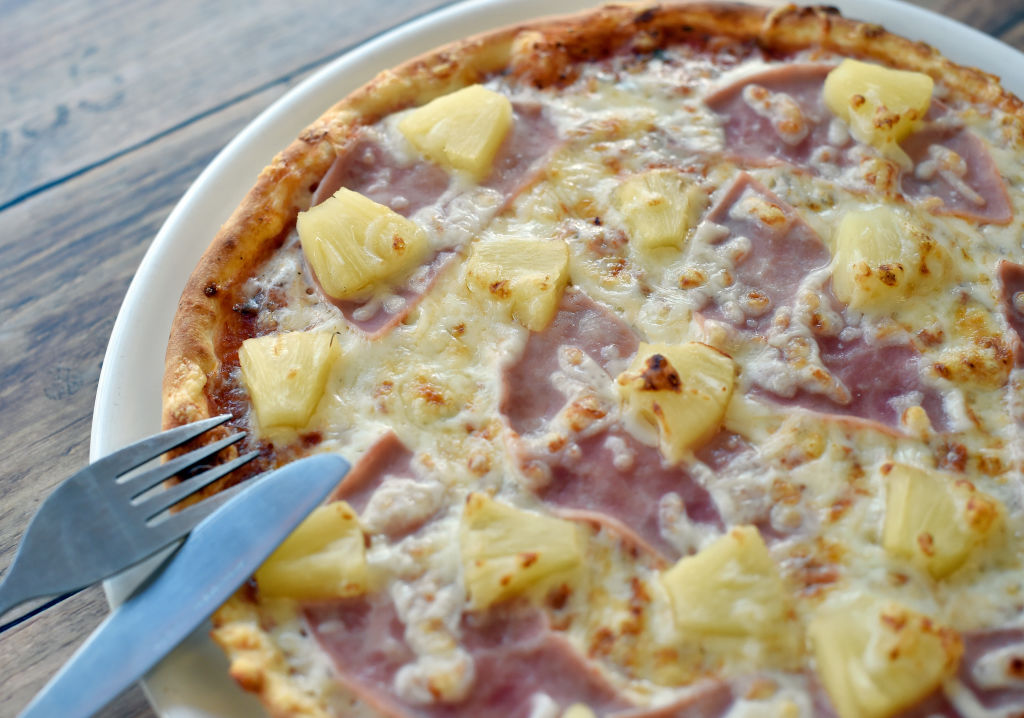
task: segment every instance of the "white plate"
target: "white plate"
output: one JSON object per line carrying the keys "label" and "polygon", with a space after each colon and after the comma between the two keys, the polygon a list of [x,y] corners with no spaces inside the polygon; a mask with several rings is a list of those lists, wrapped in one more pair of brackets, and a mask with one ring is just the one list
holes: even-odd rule
{"label": "white plate", "polygon": [[[436,11],[375,38],[335,60],[272,105],[231,142],[203,172],[174,209],[147,252],[129,288],[112,332],[99,379],[93,420],[90,453],[93,460],[159,429],[161,383],[165,344],[180,292],[204,249],[270,158],[328,107],[380,71],[437,46],[485,30],[539,16],[582,9],[595,4],[586,0],[473,0]],[[147,676],[144,686],[158,714],[165,718],[250,718],[263,714],[261,707],[227,677],[227,662],[207,636],[208,627],[203,627]],[[830,0],[848,17],[880,23],[896,33],[934,45],[955,61],[999,74],[1002,68],[1022,66],[1023,55],[987,35],[921,9],[895,0]],[[111,580],[106,587],[111,602],[117,604],[135,583],[131,576]],[[1006,78],[1004,86],[1024,97],[1024,74]]]}

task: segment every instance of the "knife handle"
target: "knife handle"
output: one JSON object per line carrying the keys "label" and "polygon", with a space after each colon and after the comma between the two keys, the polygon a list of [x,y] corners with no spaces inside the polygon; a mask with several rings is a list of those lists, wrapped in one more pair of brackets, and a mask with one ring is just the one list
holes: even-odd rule
{"label": "knife handle", "polygon": [[215,610],[240,586],[284,539],[341,481],[350,465],[337,455],[320,454],[288,465],[258,480],[220,507],[196,527],[178,551],[141,588],[104,620],[59,672],[22,712],[19,718],[88,718],[144,675]]}

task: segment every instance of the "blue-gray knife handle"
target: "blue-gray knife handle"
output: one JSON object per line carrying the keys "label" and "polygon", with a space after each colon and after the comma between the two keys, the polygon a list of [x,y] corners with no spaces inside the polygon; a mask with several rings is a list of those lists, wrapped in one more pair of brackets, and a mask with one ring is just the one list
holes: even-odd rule
{"label": "blue-gray knife handle", "polygon": [[199,524],[165,567],[116,610],[97,629],[21,714],[19,718],[90,717],[151,669],[230,596],[297,525],[330,493],[348,471],[349,464],[337,455],[322,454],[295,462],[259,479]]}

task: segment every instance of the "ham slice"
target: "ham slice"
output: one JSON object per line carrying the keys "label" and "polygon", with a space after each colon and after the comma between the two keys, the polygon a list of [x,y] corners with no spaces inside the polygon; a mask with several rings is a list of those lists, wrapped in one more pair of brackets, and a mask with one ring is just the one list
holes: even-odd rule
{"label": "ham slice", "polygon": [[[379,139],[363,134],[337,157],[314,192],[312,205],[318,204],[342,187],[357,191],[407,217],[419,209],[437,202],[449,185],[450,175],[439,166],[426,160],[402,161]],[[497,190],[509,198],[514,197],[527,185],[537,162],[549,154],[559,141],[556,128],[543,112],[540,104],[518,102],[513,105],[514,122],[510,133],[496,155],[492,171],[481,185]]]}
{"label": "ham slice", "polygon": [[312,205],[317,205],[343,187],[356,191],[406,217],[421,208],[436,202],[449,185],[449,177],[443,169],[431,163],[423,161],[403,162],[392,153],[382,140],[366,132],[355,138],[337,157],[317,187],[312,198]]}
{"label": "ham slice", "polygon": [[822,394],[799,390],[794,397],[772,396],[775,401],[821,413],[852,417],[891,427],[898,427],[903,410],[914,403],[923,407],[936,429],[948,429],[948,418],[945,412],[941,392],[921,381],[919,363],[922,357],[913,346],[907,343],[879,346],[870,344],[861,338],[845,341],[832,337],[820,337],[818,343],[822,363],[847,391],[847,401],[839,403]]}
{"label": "ham slice", "polygon": [[[365,132],[352,141],[348,148],[340,153],[314,192],[312,204],[317,205],[343,187],[356,191],[404,216],[437,202],[450,183],[447,173],[435,165],[426,161],[402,162],[380,139]],[[384,335],[405,319],[454,256],[453,252],[441,252],[434,255],[415,283],[409,282],[394,288],[392,300],[370,304],[366,302],[330,299],[339,307],[349,323],[372,338]]]}
{"label": "ham slice", "polygon": [[[769,337],[779,330],[776,319],[782,310],[793,307],[799,287],[808,274],[826,268],[832,257],[812,228],[802,220],[796,210],[745,173],[740,175],[707,217],[728,231],[722,242],[744,237],[751,247],[730,270],[736,284],[741,287],[740,297],[753,295],[768,298],[767,308],[759,316],[737,315],[736,310],[718,304],[705,310],[706,317],[732,324],[743,333]],[[870,343],[858,336],[841,340],[840,326],[814,336],[822,371],[816,374],[813,387],[782,394],[766,383],[754,387],[754,391],[786,405],[794,405],[820,413],[854,417],[889,427],[898,427],[903,409],[918,402],[937,427],[945,427],[947,421],[940,393],[920,380],[920,353],[908,342],[881,345]],[[818,293],[819,305],[842,319],[841,305],[827,288]]]}
{"label": "ham slice", "polygon": [[[737,323],[740,328],[765,331],[780,308],[791,305],[801,281],[811,272],[826,267],[831,259],[830,253],[816,233],[799,215],[797,211],[746,173],[742,173],[708,215],[708,220],[725,228],[731,238],[744,237],[749,241],[750,248],[737,262],[731,273],[735,282],[743,287],[747,298],[752,294],[768,300],[767,309],[761,309],[763,302],[753,302],[759,308],[755,316],[746,315],[743,321]],[[726,314],[720,310],[708,313],[711,318],[725,318]]]}
{"label": "ham slice", "polygon": [[726,149],[729,154],[750,164],[765,165],[782,162],[809,167],[812,152],[827,144],[829,123],[832,117],[822,98],[822,89],[825,78],[832,67],[828,65],[788,63],[741,79],[714,92],[707,97],[706,104],[722,118]]}
{"label": "ham slice", "polygon": [[563,346],[575,347],[585,353],[603,369],[607,369],[609,362],[630,357],[636,352],[638,341],[632,330],[613,314],[598,305],[581,290],[569,287],[563,295],[558,311],[549,326],[542,332],[531,334],[518,361],[505,369],[500,411],[506,416],[511,427],[520,435],[542,430],[565,403],[567,398],[551,381],[559,368],[558,350]]}
{"label": "ham slice", "polygon": [[413,455],[393,432],[388,432],[378,439],[353,467],[332,495],[331,500],[346,500],[361,517],[364,530],[371,534],[383,535],[394,542],[415,532],[433,518],[439,510],[444,489],[439,483],[420,479],[413,465]]}
{"label": "ham slice", "polygon": [[563,517],[589,521],[615,533],[631,544],[664,560],[678,558],[682,551],[664,538],[662,527],[663,499],[672,493],[681,499],[686,518],[691,522],[723,526],[710,494],[681,467],[665,465],[658,449],[641,443],[620,428],[610,428],[603,432],[577,440],[572,448],[544,456],[531,456],[532,462],[545,462],[551,479],[536,491],[546,503],[560,507]]}
{"label": "ham slice", "polygon": [[505,196],[505,206],[537,178],[538,161],[548,156],[559,143],[556,127],[547,117],[539,103],[515,102],[513,106],[514,123],[511,131],[496,155],[491,173],[482,184],[497,190]]}
{"label": "ham slice", "polygon": [[[566,292],[555,318],[543,332],[531,334],[521,358],[505,370],[501,409],[513,430],[521,435],[535,435],[514,441],[514,448],[524,473],[533,477],[532,487],[540,498],[554,506],[565,517],[592,522],[615,533],[633,545],[663,559],[679,556],[680,551],[663,538],[660,526],[661,501],[667,494],[676,493],[690,521],[720,525],[720,519],[709,494],[681,468],[664,466],[659,449],[638,442],[620,426],[599,425],[581,421],[579,426],[564,427],[571,434],[560,437],[550,437],[554,418],[573,401],[551,380],[559,371],[559,352],[578,350],[588,356],[604,371],[612,361],[628,359],[638,348],[637,336],[621,320],[595,303],[583,292],[572,288]],[[591,418],[598,422],[605,412],[599,406],[591,406]],[[605,373],[600,380],[610,385],[613,378]]]}
{"label": "ham slice", "polygon": [[389,431],[377,440],[351,469],[330,497],[330,501],[346,500],[357,513],[362,513],[372,496],[386,476],[414,477],[411,464],[413,455],[398,438],[394,433]]}
{"label": "ham slice", "polygon": [[575,702],[587,703],[600,715],[612,714],[630,706],[594,666],[580,656],[562,636],[549,628],[544,618],[535,608],[513,605],[496,608],[484,614],[466,614],[461,623],[461,643],[472,659],[474,677],[465,697],[455,702],[414,705],[398,698],[393,686],[400,669],[417,658],[404,639],[404,627],[388,597],[376,596],[308,606],[305,610],[306,624],[332,661],[341,683],[366,704],[388,718],[444,718],[460,716],[479,718],[527,718],[537,695],[542,693],[563,710]]}
{"label": "ham slice", "polygon": [[1024,265],[1004,260],[998,263],[997,273],[1000,284],[1000,299],[1005,316],[1010,327],[1015,335],[1013,343],[1016,360],[1018,365],[1024,363]]}
{"label": "ham slice", "polygon": [[[834,117],[824,104],[822,88],[831,65],[788,63],[740,79],[713,92],[706,100],[708,106],[721,117],[727,154],[748,165],[761,166],[785,163],[818,173],[823,161],[838,168],[858,162],[850,152],[856,145],[845,138],[830,138],[830,127]],[[915,169],[901,173],[901,188],[907,198],[918,201],[935,198],[928,208],[939,214],[951,214],[981,223],[1007,224],[1013,215],[1004,181],[984,144],[974,133],[963,127],[954,127],[940,121],[949,111],[941,103],[933,101],[927,124],[902,142],[901,146],[911,159]]]}
{"label": "ham slice", "polygon": [[949,129],[933,124],[909,136],[901,145],[913,162],[915,171],[903,173],[901,181],[904,194],[911,199],[937,198],[940,202],[934,211],[939,214],[953,215],[981,223],[1007,224],[1011,221],[1013,214],[1005,184],[991,156],[980,139],[965,127]]}

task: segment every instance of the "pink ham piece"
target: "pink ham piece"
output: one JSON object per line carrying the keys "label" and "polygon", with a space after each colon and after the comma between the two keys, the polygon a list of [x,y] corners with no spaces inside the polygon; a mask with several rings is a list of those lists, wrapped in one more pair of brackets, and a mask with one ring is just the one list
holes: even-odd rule
{"label": "pink ham piece", "polygon": [[361,513],[384,478],[388,476],[414,477],[411,463],[413,455],[398,438],[394,433],[389,431],[378,439],[362,456],[349,472],[330,497],[330,501],[346,500],[357,513]]}
{"label": "pink ham piece", "polygon": [[448,186],[449,178],[446,172],[432,163],[421,161],[403,163],[384,145],[364,133],[356,137],[337,157],[315,190],[312,200],[314,206],[331,196],[343,187],[356,191],[406,217],[423,207],[435,203]]}
{"label": "pink ham piece", "polygon": [[514,123],[510,134],[503,143],[495,159],[491,173],[484,181],[482,185],[498,190],[506,197],[505,205],[522,192],[538,175],[539,161],[546,157],[560,143],[556,128],[544,113],[539,103],[518,102],[513,104]]}
{"label": "pink ham piece", "polygon": [[531,333],[523,353],[515,363],[505,369],[500,411],[507,417],[512,428],[521,435],[540,431],[565,403],[566,399],[551,382],[551,377],[558,369],[558,351],[561,346],[575,347],[586,353],[604,369],[610,360],[629,357],[636,352],[638,341],[632,330],[613,314],[598,305],[581,290],[569,287],[564,294],[558,311],[549,326],[539,333]]}
{"label": "pink ham piece", "polygon": [[[779,309],[792,304],[798,286],[806,275],[829,264],[831,256],[815,232],[800,217],[795,209],[745,173],[740,175],[709,214],[708,219],[726,228],[728,238],[745,237],[750,241],[750,251],[737,262],[733,278],[745,291],[766,296],[771,304],[763,314],[733,324],[742,331],[765,335],[772,331],[772,320]],[[758,386],[755,390],[785,404],[799,406],[816,412],[854,417],[891,427],[899,425],[901,413],[899,399],[910,395],[917,396],[936,428],[944,427],[947,420],[939,392],[921,381],[919,366],[920,355],[909,343],[873,347],[861,339],[842,341],[834,336],[817,336],[819,355],[826,370],[847,388],[848,401],[836,402],[822,394],[800,390],[793,396],[780,396]],[[779,218],[773,222],[764,222],[740,210],[751,197],[770,207],[769,215]],[[707,317],[729,322],[722,309],[716,306],[704,311]],[[825,305],[840,306],[829,290],[820,297]]]}
{"label": "pink ham piece", "polygon": [[800,391],[793,397],[771,396],[775,401],[800,407],[816,412],[856,418],[891,427],[899,426],[902,412],[900,398],[913,396],[926,412],[935,429],[942,430],[948,429],[948,418],[944,410],[941,392],[921,381],[919,368],[920,354],[914,347],[908,344],[873,346],[860,339],[845,342],[833,337],[819,337],[818,342],[821,359],[828,371],[848,388],[850,399],[846,404],[836,403],[822,394]]}
{"label": "pink ham piece", "polygon": [[[786,163],[817,172],[813,160],[815,153],[827,152],[838,167],[855,163],[849,154],[852,144],[835,145],[829,141],[829,127],[834,117],[824,104],[822,88],[831,66],[811,63],[791,64],[771,68],[722,87],[708,96],[706,103],[722,120],[727,154],[748,165],[759,166]],[[982,223],[1007,224],[1013,217],[1005,184],[983,142],[965,127],[949,128],[934,122],[949,111],[940,102],[934,102],[928,118],[931,122],[902,142],[901,146],[912,160],[915,170],[901,173],[901,187],[907,198],[919,201],[931,198],[939,200],[929,208],[939,214],[951,214]],[[951,151],[959,157],[955,183],[928,164],[932,151],[948,158]]]}
{"label": "pink ham piece", "polygon": [[[674,491],[682,500],[689,519],[721,525],[710,495],[680,467],[664,467],[659,449],[640,443],[620,427],[611,427],[592,435],[567,437],[568,445],[544,448],[540,453],[531,448],[535,442],[516,441],[516,448],[524,472],[545,476],[537,485],[538,496],[558,508],[564,517],[592,522],[611,531],[633,545],[663,559],[678,556],[679,552],[663,539],[659,527],[659,505],[663,496]],[[613,358],[626,359],[636,352],[638,342],[632,331],[618,318],[598,305],[580,290],[571,289],[566,292],[554,320],[543,332],[531,334],[521,358],[505,370],[501,411],[508,418],[511,428],[521,435],[544,433],[557,413],[566,405],[567,399],[551,382],[551,377],[558,369],[558,353],[562,347],[574,347],[590,356],[604,369]]]}
{"label": "pink ham piece", "polygon": [[[901,177],[902,190],[907,197],[918,201],[936,197],[940,203],[934,211],[939,214],[955,215],[979,223],[1007,224],[1012,220],[1013,214],[1005,184],[991,156],[982,142],[975,134],[963,127],[949,130],[931,124],[910,136],[900,145],[913,161],[915,170],[903,173]],[[944,163],[954,169],[939,170]]]}
{"label": "pink ham piece", "polygon": [[[831,255],[818,236],[793,208],[746,173],[741,173],[706,219],[726,228],[730,237],[746,237],[750,242],[750,251],[740,259],[733,273],[734,282],[768,298],[768,310],[755,317],[747,317],[739,328],[764,331],[779,308],[791,304],[800,283],[806,275],[829,264]],[[745,202],[753,198],[769,208],[771,222],[766,222],[743,211]],[[722,314],[713,310],[707,316],[721,318]]]}
{"label": "pink ham piece", "polygon": [[1002,259],[997,266],[997,273],[1000,284],[1000,299],[1006,319],[1015,336],[1012,343],[1017,364],[1021,365],[1024,361],[1024,265]]}
{"label": "pink ham piece", "polygon": [[[416,659],[404,637],[404,628],[390,599],[383,595],[307,606],[304,613],[310,630],[332,661],[341,683],[371,708],[389,718],[445,718],[463,716],[478,718],[527,718],[536,693],[544,693],[563,709],[576,702],[586,703],[600,715],[610,715],[631,705],[561,635],[550,629],[540,611],[526,606],[503,606],[482,614],[469,614],[463,617],[460,643],[473,659],[475,677],[465,699],[452,704],[410,705],[396,696],[393,685],[400,668]],[[627,714],[634,718],[642,718],[645,714]]]}
{"label": "pink ham piece", "polygon": [[[367,134],[355,138],[346,150],[340,153],[314,192],[312,204],[317,205],[343,187],[356,191],[404,216],[436,202],[449,185],[449,177],[442,169],[428,162],[402,163],[391,151]],[[369,307],[363,302],[329,299],[339,307],[348,321],[372,338],[382,336],[400,323],[413,309],[454,254],[449,251],[432,256],[426,276],[415,288],[409,283],[395,289],[394,294],[403,300],[397,308],[382,305]]]}
{"label": "pink ham piece", "polygon": [[[532,462],[545,462],[550,472],[550,480],[536,493],[547,503],[561,508],[560,514],[567,518],[592,522],[613,532],[633,545],[666,561],[678,558],[681,552],[662,537],[660,526],[660,503],[663,497],[673,492],[681,498],[688,520],[722,527],[721,520],[711,496],[681,467],[664,465],[659,449],[641,443],[620,428],[611,428],[603,432],[577,440],[572,450],[541,457],[531,456]],[[612,450],[613,441],[619,446]]]}
{"label": "pink ham piece", "polygon": [[825,78],[832,67],[828,65],[788,63],[741,79],[710,94],[705,103],[723,118],[726,153],[752,164],[763,165],[783,162],[807,167],[814,149],[827,145],[829,123],[832,117],[822,98],[822,89]]}
{"label": "pink ham piece", "polygon": [[[357,191],[407,217],[422,207],[435,203],[449,186],[449,174],[439,166],[424,160],[415,160],[408,164],[400,160],[386,147],[365,135],[355,139],[335,160],[314,192],[312,205],[318,204],[342,187]],[[528,183],[537,162],[549,154],[559,141],[556,128],[537,103],[515,103],[512,130],[496,155],[492,171],[482,184],[514,197]]]}
{"label": "pink ham piece", "polygon": [[[381,437],[363,454],[331,496],[331,501],[346,500],[358,514],[369,521],[366,509],[381,486],[390,480],[400,480],[417,481],[418,477],[413,465],[413,455],[393,432],[388,432]],[[397,541],[415,532],[434,518],[437,508],[422,500],[417,503],[418,509],[414,511],[402,510],[389,512],[387,521],[364,522],[364,529],[386,537],[392,541]]]}

